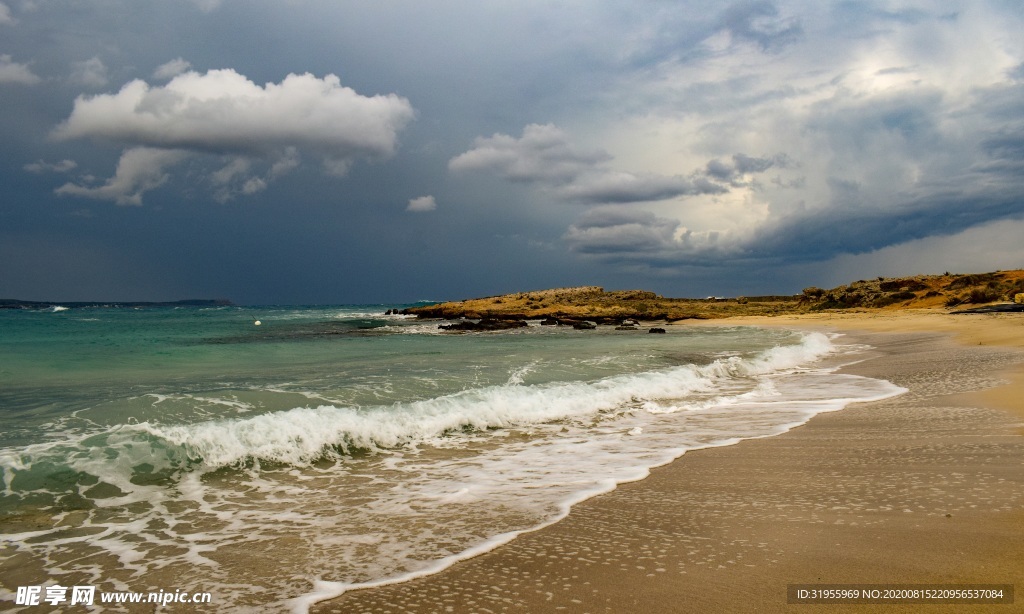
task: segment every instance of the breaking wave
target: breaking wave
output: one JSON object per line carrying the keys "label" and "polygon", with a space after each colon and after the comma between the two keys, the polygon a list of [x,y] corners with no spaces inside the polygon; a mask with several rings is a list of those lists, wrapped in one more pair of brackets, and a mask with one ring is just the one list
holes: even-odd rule
{"label": "breaking wave", "polygon": [[[427,443],[451,444],[453,437],[478,435],[494,429],[522,428],[563,422],[592,423],[637,410],[661,413],[705,408],[734,402],[738,395],[756,388],[749,378],[793,369],[835,351],[827,336],[810,332],[796,345],[775,347],[746,359],[736,356],[721,358],[707,365],[683,365],[669,369],[609,377],[591,382],[567,382],[526,386],[514,374],[507,384],[466,390],[454,394],[392,405],[362,408],[325,405],[298,408],[255,416],[175,425],[147,422],[123,425],[61,441],[38,444],[22,450],[0,452],[0,464],[9,487],[11,472],[26,471],[42,461],[49,466],[67,464],[80,472],[105,466],[117,459],[116,465],[135,468],[143,464],[147,471],[197,469],[209,470],[260,461],[304,466],[324,457]],[[695,394],[702,399],[699,404],[684,402]]]}

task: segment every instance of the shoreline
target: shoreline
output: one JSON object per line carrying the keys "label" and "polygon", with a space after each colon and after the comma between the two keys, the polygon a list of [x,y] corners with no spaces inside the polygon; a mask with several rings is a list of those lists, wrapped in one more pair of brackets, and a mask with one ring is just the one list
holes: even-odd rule
{"label": "shoreline", "polygon": [[[875,347],[875,357],[845,368],[845,372],[882,378],[911,389],[904,395],[815,416],[806,425],[777,436],[690,452],[646,477],[579,504],[563,520],[433,575],[399,584],[355,591],[311,606],[311,612],[390,611],[785,611],[787,583],[1013,583],[1024,575],[1017,553],[1024,550],[1024,479],[1017,475],[1024,457],[1019,390],[1024,382],[1024,319],[1017,316],[890,312],[882,315],[849,313],[689,322],[683,325],[751,325],[833,330]],[[813,611],[872,611],[874,606],[815,605]],[[900,606],[901,611],[964,611],[965,606]],[[1012,384],[996,388],[995,369],[1010,372]],[[969,606],[972,612],[997,606]],[[985,318],[975,323],[955,318]]]}
{"label": "shoreline", "polygon": [[[806,328],[839,332],[854,330],[860,333],[938,333],[947,335],[958,345],[964,348],[978,346],[1011,348],[1024,351],[1024,316],[1013,313],[979,313],[954,315],[942,309],[918,309],[886,312],[831,312],[767,317],[751,316],[696,322],[687,325],[723,326],[752,325],[750,326]],[[998,376],[1006,382],[998,387],[976,391],[986,404],[1024,417],[1024,402],[1013,402],[1024,397],[1024,362],[1003,370]]]}

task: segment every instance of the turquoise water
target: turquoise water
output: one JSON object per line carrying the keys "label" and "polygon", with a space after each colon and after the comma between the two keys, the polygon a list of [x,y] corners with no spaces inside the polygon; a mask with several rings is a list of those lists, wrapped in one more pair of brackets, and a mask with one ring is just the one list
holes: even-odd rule
{"label": "turquoise water", "polygon": [[113,590],[180,589],[211,592],[224,610],[277,606],[301,611],[311,601],[363,584],[428,572],[563,516],[571,504],[640,476],[688,450],[774,434],[852,401],[895,395],[901,390],[885,382],[835,374],[835,368],[861,350],[819,333],[743,328],[671,328],[665,336],[604,328],[589,332],[537,325],[498,333],[442,333],[434,323],[383,313],[395,306],[96,308],[41,311],[0,310],[0,471],[5,489],[0,497],[0,598],[25,585],[90,583]]}

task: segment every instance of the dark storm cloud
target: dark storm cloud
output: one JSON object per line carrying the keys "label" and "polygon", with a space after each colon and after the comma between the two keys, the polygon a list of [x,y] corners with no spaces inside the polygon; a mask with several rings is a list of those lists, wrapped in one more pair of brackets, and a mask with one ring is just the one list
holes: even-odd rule
{"label": "dark storm cloud", "polygon": [[755,157],[740,153],[733,155],[731,163],[716,159],[708,162],[705,169],[706,176],[717,181],[734,183],[749,175],[762,173],[774,167],[785,167],[787,163],[787,158],[784,153],[769,157]]}
{"label": "dark storm cloud", "polygon": [[721,33],[727,33],[734,45],[754,44],[762,53],[773,54],[797,42],[803,34],[803,28],[798,17],[783,16],[775,3],[766,1],[750,1],[730,4],[723,9],[712,6],[703,6],[694,11],[694,6],[681,3],[654,4],[644,8],[656,8],[647,27],[651,30],[641,39],[634,39],[626,47],[630,63],[635,66],[648,66],[670,61],[696,61],[713,56],[714,52],[706,46],[707,40]]}
{"label": "dark storm cloud", "polygon": [[766,257],[805,261],[824,260],[843,253],[858,254],[924,237],[950,235],[991,220],[1024,215],[1019,196],[1013,194],[981,196],[965,191],[930,194],[926,201],[900,203],[894,210],[862,209],[840,209],[804,215],[782,220],[774,227],[762,229],[748,242],[742,246],[744,254],[751,257]]}
{"label": "dark storm cloud", "polygon": [[681,226],[679,221],[643,211],[603,208],[586,214],[569,227],[563,238],[573,252],[605,262],[627,265],[644,269],[670,268],[678,266],[721,264],[724,259],[746,259],[742,244],[727,233],[716,231],[696,232]]}
{"label": "dark storm cloud", "polygon": [[654,268],[680,266],[721,266],[733,262],[814,262],[827,260],[841,254],[860,254],[925,237],[951,235],[994,219],[1024,217],[1024,209],[1018,195],[1006,194],[1004,198],[979,197],[969,193],[932,194],[926,202],[903,203],[899,211],[852,209],[841,208],[789,216],[746,236],[727,232],[697,232],[681,228],[678,221],[641,211],[603,211],[595,215],[588,213],[570,227],[564,238],[573,251],[606,261],[648,266]]}
{"label": "dark storm cloud", "polygon": [[734,264],[754,262],[820,262],[845,254],[863,254],[918,239],[954,235],[997,219],[1024,219],[1024,88],[1016,84],[1000,83],[977,89],[955,103],[939,90],[918,88],[906,93],[883,92],[869,96],[835,96],[813,105],[801,120],[803,134],[813,139],[818,157],[795,160],[785,153],[772,156],[733,155],[731,160],[713,159],[706,164],[704,174],[721,186],[758,188],[753,182],[740,180],[744,173],[764,173],[811,166],[823,173],[814,202],[805,200],[815,191],[803,188],[805,181],[772,180],[779,186],[795,186],[796,192],[789,196],[777,191],[768,210],[755,223],[711,228],[689,228],[666,217],[633,213],[604,214],[596,219],[584,214],[564,236],[571,250],[607,262],[654,268]]}
{"label": "dark storm cloud", "polygon": [[718,182],[735,182],[742,176],[759,173],[784,163],[786,157],[758,158],[736,153],[731,164],[714,161],[708,162],[705,170],[683,175],[664,176],[651,173],[630,173],[609,168],[613,158],[604,151],[583,151],[574,145],[569,135],[558,127],[549,125],[526,125],[520,138],[502,134],[475,139],[474,148],[449,160],[449,169],[457,173],[492,172],[509,181],[533,184],[545,189],[558,200],[583,204],[602,204],[659,201],[688,196],[722,194],[730,189]]}
{"label": "dark storm cloud", "polygon": [[1008,161],[1013,161],[1024,162],[1024,131],[1019,131],[1015,133],[1006,134],[984,140],[981,144],[984,149],[991,157]]}
{"label": "dark storm cloud", "polygon": [[573,250],[583,254],[640,257],[660,252],[674,241],[673,236],[679,225],[678,221],[659,217],[649,212],[611,208],[591,210],[569,228],[564,238]]}
{"label": "dark storm cloud", "polygon": [[531,124],[524,127],[522,136],[518,138],[503,134],[477,138],[472,149],[449,160],[448,169],[457,172],[466,172],[484,170],[496,172],[508,181],[551,185],[564,185],[572,183],[597,165],[611,159],[604,151],[583,151],[571,144],[568,134],[552,124],[543,125]]}
{"label": "dark storm cloud", "polygon": [[651,174],[636,174],[623,172],[605,171],[592,173],[580,177],[573,184],[565,186],[556,192],[559,197],[569,201],[587,204],[622,203],[657,201],[702,194],[719,194],[727,192],[727,188],[698,176],[691,178],[679,176],[662,176]]}
{"label": "dark storm cloud", "polygon": [[[324,0],[195,0],[159,3],[0,0],[0,245],[8,246],[0,263],[0,295],[59,297],[73,283],[90,300],[90,287],[132,298],[226,295],[241,301],[374,300],[379,297],[437,298],[581,283],[649,285],[714,269],[707,282],[740,276],[767,285],[814,262],[892,248],[930,253],[928,245],[964,245],[955,234],[1020,220],[1024,175],[1024,17],[1004,2],[925,0],[910,7],[883,1],[831,3],[791,0],[720,3],[583,1],[338,3]],[[131,263],[134,274],[116,275],[117,262]],[[956,264],[958,247],[941,254]],[[28,262],[45,249],[45,264]]]}

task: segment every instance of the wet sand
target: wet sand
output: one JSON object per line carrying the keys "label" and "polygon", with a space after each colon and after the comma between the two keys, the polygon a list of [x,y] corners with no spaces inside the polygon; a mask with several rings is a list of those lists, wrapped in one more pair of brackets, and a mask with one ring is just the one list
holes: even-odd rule
{"label": "wet sand", "polygon": [[748,324],[826,329],[846,333],[845,340],[874,346],[864,361],[846,368],[846,372],[887,379],[910,390],[906,394],[884,401],[851,405],[842,411],[816,416],[806,425],[776,437],[745,441],[733,446],[691,452],[647,477],[577,505],[566,519],[438,574],[401,584],[351,592],[313,607],[312,612],[992,612],[1024,611],[1024,594],[1012,605],[787,605],[789,583],[1014,584],[1024,590],[1024,369],[1024,316],[1018,314],[951,316],[939,311],[916,312],[858,313],[719,321],[709,325]]}

